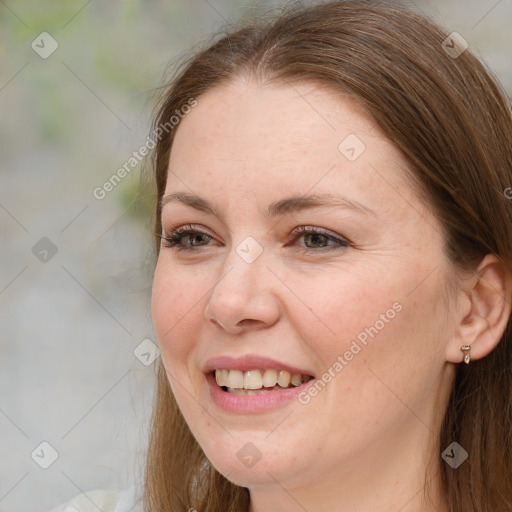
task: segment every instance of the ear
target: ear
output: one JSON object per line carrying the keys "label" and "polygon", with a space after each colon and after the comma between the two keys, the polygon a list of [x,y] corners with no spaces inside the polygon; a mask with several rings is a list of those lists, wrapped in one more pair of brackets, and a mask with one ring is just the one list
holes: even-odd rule
{"label": "ear", "polygon": [[463,362],[464,355],[461,349],[461,345],[469,345],[471,349],[471,360],[477,360],[485,357],[495,348],[500,341],[507,324],[511,310],[511,301],[512,283],[511,276],[504,263],[492,254],[488,254],[483,259],[477,269],[465,284],[462,299],[459,304],[459,316],[453,337],[447,347],[447,361],[455,363]]}

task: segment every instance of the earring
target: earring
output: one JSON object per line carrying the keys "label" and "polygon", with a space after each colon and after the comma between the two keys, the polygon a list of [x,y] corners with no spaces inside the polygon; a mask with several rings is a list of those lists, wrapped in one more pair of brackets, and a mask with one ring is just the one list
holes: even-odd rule
{"label": "earring", "polygon": [[470,354],[471,350],[471,346],[469,345],[463,345],[460,350],[464,353],[464,363],[469,364],[470,362],[471,357]]}

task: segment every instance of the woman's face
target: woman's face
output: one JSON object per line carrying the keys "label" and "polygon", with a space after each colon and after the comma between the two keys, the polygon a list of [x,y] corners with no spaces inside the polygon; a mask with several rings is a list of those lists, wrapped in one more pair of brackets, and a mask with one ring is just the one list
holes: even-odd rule
{"label": "woman's face", "polygon": [[[213,465],[233,482],[246,486],[300,486],[332,478],[348,483],[355,468],[366,468],[367,474],[393,466],[396,477],[423,467],[427,444],[434,441],[453,373],[446,361],[446,344],[453,332],[452,312],[447,313],[446,276],[453,271],[443,254],[441,227],[404,178],[405,161],[358,105],[313,85],[263,86],[240,80],[205,93],[179,126],[172,150],[162,216],[163,236],[170,238],[178,226],[198,232],[182,234],[160,250],[154,280],[152,309],[155,329],[170,384],[187,423]],[[214,380],[217,368],[221,386]],[[245,388],[261,389],[248,393]]]}

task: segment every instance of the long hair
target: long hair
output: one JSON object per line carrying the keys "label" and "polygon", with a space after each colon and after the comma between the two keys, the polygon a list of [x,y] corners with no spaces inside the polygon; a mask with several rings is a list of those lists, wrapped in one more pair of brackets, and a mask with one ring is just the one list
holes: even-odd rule
{"label": "long hair", "polygon": [[[342,1],[284,9],[278,16],[256,19],[217,37],[185,60],[162,96],[154,118],[154,128],[164,125],[191,100],[199,100],[203,93],[239,77],[254,77],[264,84],[282,85],[305,82],[329,87],[358,101],[408,161],[413,182],[444,228],[446,256],[459,268],[472,269],[487,253],[493,253],[509,266],[512,261],[512,204],[505,191],[512,186],[512,120],[510,103],[498,82],[470,50],[463,47],[448,32],[425,17],[401,7],[366,1]],[[439,438],[440,451],[456,440],[469,454],[468,460],[455,470],[441,462],[441,484],[451,512],[499,512],[512,509],[512,329],[510,318],[500,343],[486,358],[458,367]],[[144,502],[147,512],[236,512],[248,510],[249,489],[234,485],[214,469],[192,435],[173,397],[162,362],[160,362],[145,477]],[[160,201],[165,189],[170,153],[178,123],[157,141],[153,159],[156,206],[155,233],[161,233]]]}

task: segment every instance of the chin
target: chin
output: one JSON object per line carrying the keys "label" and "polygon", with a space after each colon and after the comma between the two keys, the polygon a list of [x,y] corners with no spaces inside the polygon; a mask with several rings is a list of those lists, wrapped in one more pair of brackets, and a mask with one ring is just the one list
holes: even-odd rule
{"label": "chin", "polygon": [[235,453],[236,462],[229,460],[211,460],[212,464],[216,470],[224,476],[228,480],[234,484],[243,487],[271,486],[276,485],[276,480],[281,483],[284,469],[276,467],[274,464],[266,464],[261,460],[252,467],[245,467],[239,463]]}
{"label": "chin", "polygon": [[299,461],[294,454],[297,449],[281,445],[279,451],[275,445],[265,442],[261,438],[261,434],[252,436],[248,434],[239,437],[243,440],[235,440],[231,438],[224,443],[209,444],[202,449],[214,468],[233,484],[244,487],[275,486],[277,481],[281,484],[294,485],[304,478],[306,473],[305,460]]}

